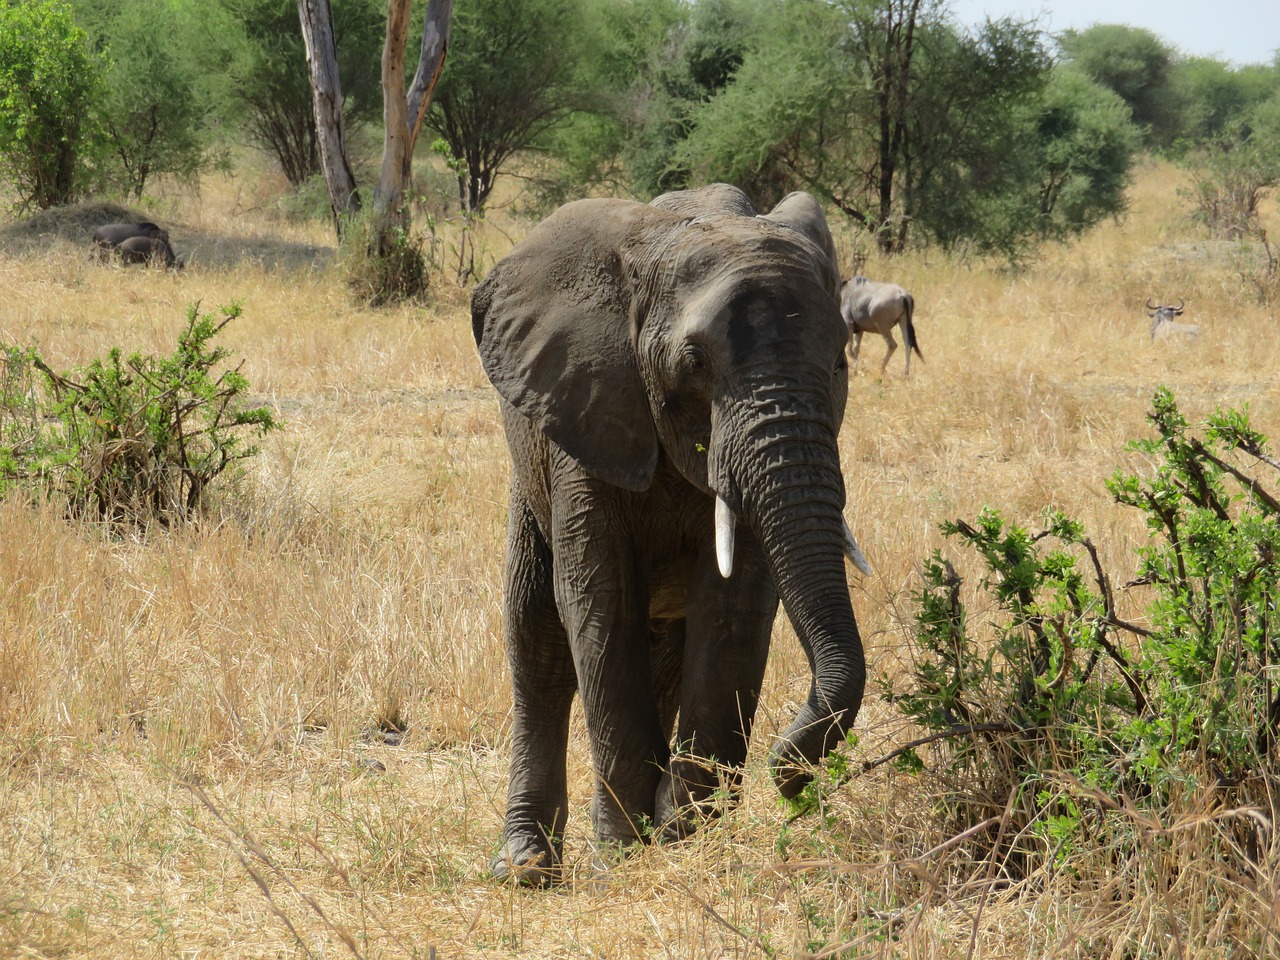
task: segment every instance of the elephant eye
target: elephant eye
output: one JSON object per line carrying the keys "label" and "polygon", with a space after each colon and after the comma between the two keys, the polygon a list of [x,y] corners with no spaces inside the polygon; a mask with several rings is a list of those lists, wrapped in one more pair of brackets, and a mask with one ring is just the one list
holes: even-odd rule
{"label": "elephant eye", "polygon": [[682,354],[682,365],[687,372],[694,373],[701,373],[707,366],[706,354],[703,348],[695,344],[686,344]]}

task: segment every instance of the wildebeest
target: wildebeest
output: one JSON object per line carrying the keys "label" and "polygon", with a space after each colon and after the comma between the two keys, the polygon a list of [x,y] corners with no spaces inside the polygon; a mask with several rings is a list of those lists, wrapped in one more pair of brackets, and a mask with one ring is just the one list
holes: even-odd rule
{"label": "wildebeest", "polygon": [[1180,298],[1177,306],[1158,304],[1152,304],[1150,296],[1144,303],[1151,319],[1150,335],[1152,340],[1175,334],[1179,334],[1191,337],[1200,336],[1200,326],[1196,324],[1191,324],[1174,321],[1175,317],[1181,316],[1184,310],[1184,301]]}
{"label": "wildebeest", "polygon": [[906,368],[905,375],[909,376],[912,350],[923,360],[923,355],[919,348],[913,324],[914,298],[897,284],[872,281],[864,276],[855,276],[843,285],[841,296],[841,312],[850,332],[850,355],[856,372],[863,332],[876,332],[886,338],[888,349],[880,368],[882,376],[897,345],[893,335],[894,326],[900,326],[906,349]]}
{"label": "wildebeest", "polygon": [[173,249],[166,240],[158,238],[135,236],[122,241],[116,248],[122,262],[126,264],[139,264],[159,265],[180,270],[185,266],[183,258],[175,256]]}
{"label": "wildebeest", "polygon": [[149,220],[140,222],[118,223],[106,224],[95,229],[92,236],[92,254],[101,260],[107,260],[111,251],[127,240],[136,237],[158,239],[168,244],[169,240],[169,232]]}

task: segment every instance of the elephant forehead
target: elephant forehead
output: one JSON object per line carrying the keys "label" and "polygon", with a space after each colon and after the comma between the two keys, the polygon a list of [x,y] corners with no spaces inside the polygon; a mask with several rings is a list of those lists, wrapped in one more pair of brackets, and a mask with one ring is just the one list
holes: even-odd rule
{"label": "elephant forehead", "polygon": [[821,355],[825,363],[827,354],[841,350],[847,337],[846,328],[833,303],[808,291],[806,296],[781,283],[776,286],[749,286],[740,290],[726,302],[720,316],[732,355],[738,362],[759,358],[764,352],[785,351],[789,356],[799,349],[803,353]]}
{"label": "elephant forehead", "polygon": [[685,301],[685,320],[688,334],[727,334],[735,349],[751,350],[792,341],[812,344],[820,349],[842,347],[847,332],[836,302],[802,265],[776,264],[756,267],[738,262],[719,270],[713,280],[695,285]]}

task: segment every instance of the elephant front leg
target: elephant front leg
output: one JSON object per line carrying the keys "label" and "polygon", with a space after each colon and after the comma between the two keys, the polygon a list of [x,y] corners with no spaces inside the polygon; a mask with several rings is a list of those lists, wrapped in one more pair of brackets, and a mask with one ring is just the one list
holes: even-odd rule
{"label": "elephant front leg", "polygon": [[586,480],[553,502],[558,605],[572,648],[597,782],[591,811],[597,843],[606,848],[625,846],[647,838],[653,820],[655,791],[668,754],[654,690],[648,599],[626,519],[616,505],[616,494],[594,481]]}
{"label": "elephant front leg", "polygon": [[746,530],[739,526],[738,551],[734,573],[727,581],[720,576],[713,549],[699,558],[689,596],[676,744],[656,796],[656,818],[664,839],[676,839],[689,833],[698,818],[714,811],[713,799],[727,776],[729,789],[735,792],[746,753],[768,655],[772,627],[778,608],[778,596],[760,547]]}
{"label": "elephant front leg", "polygon": [[513,495],[504,601],[507,649],[513,684],[512,759],[502,845],[492,864],[493,876],[537,887],[559,880],[563,833],[567,817],[566,754],[571,704],[577,686],[569,643],[555,606],[552,554],[527,506]]}

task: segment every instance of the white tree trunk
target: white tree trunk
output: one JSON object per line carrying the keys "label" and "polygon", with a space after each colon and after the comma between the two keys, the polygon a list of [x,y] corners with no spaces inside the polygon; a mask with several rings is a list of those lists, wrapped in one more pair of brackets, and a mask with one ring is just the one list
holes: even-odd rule
{"label": "white tree trunk", "polygon": [[430,0],[425,18],[419,62],[412,84],[405,90],[404,58],[410,17],[411,0],[388,0],[386,36],[382,60],[382,80],[384,100],[384,146],[380,178],[374,201],[374,209],[387,226],[407,225],[408,218],[402,198],[410,180],[413,150],[444,62],[447,50],[453,0]]}
{"label": "white tree trunk", "polygon": [[[342,95],[337,65],[330,0],[297,0],[301,27],[305,44],[313,98],[313,105],[321,164],[328,190],[337,236],[342,238],[346,221],[360,210],[360,200],[346,151],[342,115]],[[402,0],[407,8],[409,0]]]}

